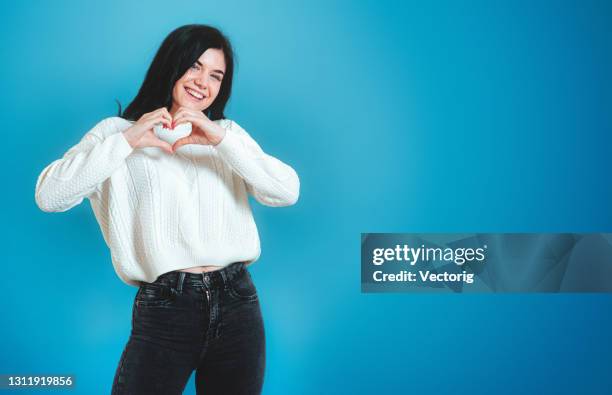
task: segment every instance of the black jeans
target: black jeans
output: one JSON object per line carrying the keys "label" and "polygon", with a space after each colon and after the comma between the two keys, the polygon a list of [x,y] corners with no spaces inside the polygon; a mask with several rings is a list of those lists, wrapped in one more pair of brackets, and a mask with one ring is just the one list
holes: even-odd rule
{"label": "black jeans", "polygon": [[194,368],[197,394],[213,395],[218,394],[261,394],[265,364],[265,343],[264,328],[257,291],[248,270],[243,262],[235,262],[222,269],[199,274],[176,271],[165,273],[152,283],[142,283],[134,300],[131,334],[118,364],[112,388],[112,394],[159,394],[164,395],[181,394]]}

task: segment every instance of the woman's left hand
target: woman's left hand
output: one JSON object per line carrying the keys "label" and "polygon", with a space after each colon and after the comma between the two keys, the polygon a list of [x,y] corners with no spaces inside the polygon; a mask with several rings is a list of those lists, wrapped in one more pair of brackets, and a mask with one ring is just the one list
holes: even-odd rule
{"label": "woman's left hand", "polygon": [[176,151],[179,147],[187,144],[216,145],[224,138],[226,132],[224,128],[212,121],[202,112],[184,107],[181,106],[173,116],[173,127],[175,127],[179,124],[189,122],[192,124],[192,130],[190,135],[180,139],[175,142],[172,147],[173,151]]}

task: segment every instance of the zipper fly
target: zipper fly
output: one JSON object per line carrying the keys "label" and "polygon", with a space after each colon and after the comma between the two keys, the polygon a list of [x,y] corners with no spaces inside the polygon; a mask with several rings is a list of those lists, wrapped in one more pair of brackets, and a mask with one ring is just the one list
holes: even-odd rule
{"label": "zipper fly", "polygon": [[207,303],[210,307],[210,295],[209,284],[210,282],[208,274],[203,274],[203,281],[205,289]]}

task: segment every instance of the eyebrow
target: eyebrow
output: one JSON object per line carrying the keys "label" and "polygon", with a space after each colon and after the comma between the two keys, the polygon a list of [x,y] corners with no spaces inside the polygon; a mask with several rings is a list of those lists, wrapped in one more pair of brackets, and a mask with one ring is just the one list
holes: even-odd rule
{"label": "eyebrow", "polygon": [[[222,74],[223,76],[224,74],[225,73],[221,70],[217,69],[218,70],[213,70],[213,72],[218,72]],[[196,60],[196,62],[198,65],[203,66],[203,64],[198,60]]]}

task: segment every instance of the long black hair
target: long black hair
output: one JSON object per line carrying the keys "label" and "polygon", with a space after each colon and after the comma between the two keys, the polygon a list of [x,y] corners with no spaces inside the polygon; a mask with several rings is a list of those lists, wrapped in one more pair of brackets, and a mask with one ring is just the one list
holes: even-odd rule
{"label": "long black hair", "polygon": [[122,113],[119,100],[118,116],[131,121],[136,121],[144,114],[165,106],[170,111],[172,104],[172,92],[175,84],[205,51],[210,48],[223,50],[226,66],[225,74],[218,95],[212,104],[203,112],[211,120],[225,119],[224,110],[231,94],[234,66],[234,55],[229,39],[218,29],[209,25],[195,24],[188,24],[180,27],[171,32],[164,40],[158,50],[147,72],[144,80],[136,96]]}

